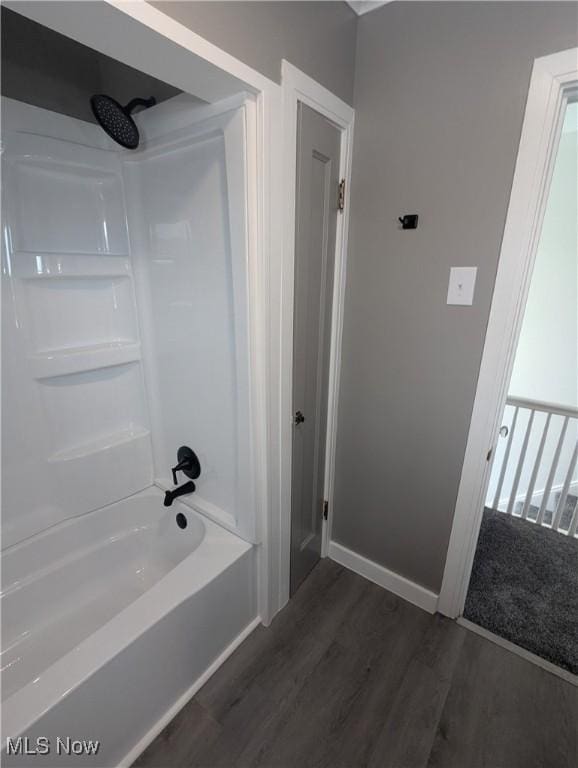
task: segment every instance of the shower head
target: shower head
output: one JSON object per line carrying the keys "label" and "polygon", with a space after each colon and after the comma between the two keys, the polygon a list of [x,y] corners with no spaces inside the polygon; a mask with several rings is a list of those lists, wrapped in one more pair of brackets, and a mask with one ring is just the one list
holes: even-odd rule
{"label": "shower head", "polygon": [[101,94],[91,96],[90,102],[93,113],[102,128],[115,142],[128,149],[136,149],[139,144],[139,131],[130,113],[138,106],[150,107],[157,103],[154,97],[148,99],[136,98],[132,100],[124,107],[111,97]]}

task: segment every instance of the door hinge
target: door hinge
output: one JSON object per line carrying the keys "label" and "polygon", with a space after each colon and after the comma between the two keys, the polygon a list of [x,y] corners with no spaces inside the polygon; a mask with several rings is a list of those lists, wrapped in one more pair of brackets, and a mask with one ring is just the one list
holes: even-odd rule
{"label": "door hinge", "polygon": [[489,462],[491,458],[493,452],[493,448],[490,448],[487,454],[486,461]]}
{"label": "door hinge", "polygon": [[329,504],[327,500],[324,500],[323,503],[323,519],[326,520],[328,519],[328,506]]}
{"label": "door hinge", "polygon": [[343,212],[345,205],[345,185],[346,183],[344,178],[339,182],[338,191],[338,210]]}

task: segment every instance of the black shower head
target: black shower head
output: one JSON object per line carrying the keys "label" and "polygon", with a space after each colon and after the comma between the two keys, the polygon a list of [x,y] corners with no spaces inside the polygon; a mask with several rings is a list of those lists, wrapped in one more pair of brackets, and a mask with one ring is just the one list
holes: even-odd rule
{"label": "black shower head", "polygon": [[90,100],[92,111],[98,122],[105,131],[115,142],[128,149],[136,149],[139,144],[139,131],[130,113],[138,106],[150,107],[157,103],[154,97],[148,99],[136,98],[132,100],[124,107],[111,97],[101,94],[91,96]]}

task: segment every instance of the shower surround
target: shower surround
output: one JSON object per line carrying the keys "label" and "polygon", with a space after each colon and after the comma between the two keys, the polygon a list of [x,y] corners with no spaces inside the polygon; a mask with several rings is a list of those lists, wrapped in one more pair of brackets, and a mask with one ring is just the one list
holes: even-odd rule
{"label": "shower surround", "polygon": [[[2,99],[4,205],[2,250],[3,436],[2,598],[3,737],[50,735],[101,741],[99,765],[123,764],[135,757],[174,709],[257,622],[254,552],[259,540],[256,533],[249,368],[247,131],[255,108],[251,98],[243,94],[210,106],[180,95],[134,117],[142,137],[138,151],[120,150],[97,126],[7,99]],[[165,509],[162,490],[173,487],[170,472],[180,445],[191,445],[203,467],[195,492]],[[110,713],[110,696],[127,716],[120,727]],[[54,764],[55,755],[34,758],[34,764]],[[188,523],[183,530],[174,521],[179,511]]]}

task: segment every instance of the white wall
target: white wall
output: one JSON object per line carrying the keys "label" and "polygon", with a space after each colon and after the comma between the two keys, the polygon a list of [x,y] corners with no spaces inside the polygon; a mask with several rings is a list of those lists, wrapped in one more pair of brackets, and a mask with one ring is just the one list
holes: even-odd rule
{"label": "white wall", "polygon": [[122,170],[118,152],[100,128],[88,123],[8,99],[2,99],[3,158],[2,311],[2,541],[4,548],[67,518],[102,507],[152,484],[152,460],[146,399],[140,359],[140,344],[123,191]]}
{"label": "white wall", "polygon": [[[186,444],[197,453],[202,467],[195,494],[182,500],[248,540],[255,541],[250,409],[247,272],[248,268],[245,153],[245,112],[252,106],[241,96],[210,106],[201,106],[184,94],[137,115],[144,141],[140,150],[124,155],[132,257],[135,267],[151,418],[155,481],[162,487],[173,487],[170,471],[179,447]],[[180,474],[179,483],[188,479]]]}
{"label": "white wall", "polygon": [[246,113],[252,106],[242,95],[219,105],[198,107],[198,102],[182,95],[140,114],[141,147],[137,152],[120,151],[96,125],[8,99],[2,101],[3,154],[2,335],[3,547],[9,546],[68,518],[94,510],[135,493],[153,483],[172,488],[170,473],[180,445],[190,445],[200,458],[202,470],[195,495],[186,502],[249,540],[255,540],[249,367],[246,139]]}
{"label": "white wall", "polygon": [[509,390],[509,395],[578,407],[578,103],[568,106],[558,152],[528,299]]}

